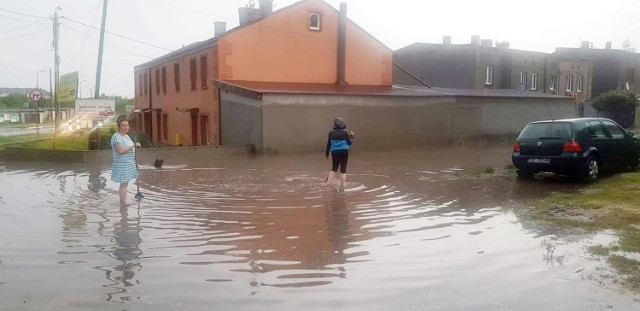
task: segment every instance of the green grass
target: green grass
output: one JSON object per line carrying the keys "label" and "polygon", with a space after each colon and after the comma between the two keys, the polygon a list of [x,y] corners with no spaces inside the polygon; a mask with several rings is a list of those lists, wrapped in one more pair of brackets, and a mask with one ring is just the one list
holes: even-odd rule
{"label": "green grass", "polygon": [[[74,134],[72,135],[58,135],[55,140],[55,149],[78,150],[88,150],[88,134]],[[51,139],[34,141],[22,143],[20,146],[23,147],[43,149],[53,149],[54,145],[54,140],[52,135]]]}
{"label": "green grass", "polygon": [[616,230],[620,238],[616,246],[606,247],[599,245],[590,247],[588,251],[595,255],[607,257],[607,261],[620,273],[626,287],[640,293],[640,262],[615,254],[610,254],[610,251],[620,251],[630,253],[640,253],[640,203],[640,172],[630,172],[613,175],[585,188],[579,193],[558,193],[531,203],[526,207],[517,212],[528,218],[547,223],[557,228],[573,229],[577,228],[589,231],[608,229]]}
{"label": "green grass", "polygon": [[[48,149],[53,149],[53,134],[35,134],[31,135],[0,136],[0,150],[4,150],[6,146]],[[71,135],[57,135],[55,142],[55,149],[81,150],[88,150],[88,134],[75,134]]]}
{"label": "green grass", "polygon": [[607,260],[610,265],[615,269],[622,274],[623,284],[628,288],[636,292],[640,292],[640,261],[634,259],[630,259],[623,256],[615,255],[611,255]]}
{"label": "green grass", "polygon": [[29,135],[6,136],[0,136],[0,150],[3,150],[5,146],[9,145],[20,144],[31,141],[43,139],[48,139],[54,136],[51,134],[31,134]]}

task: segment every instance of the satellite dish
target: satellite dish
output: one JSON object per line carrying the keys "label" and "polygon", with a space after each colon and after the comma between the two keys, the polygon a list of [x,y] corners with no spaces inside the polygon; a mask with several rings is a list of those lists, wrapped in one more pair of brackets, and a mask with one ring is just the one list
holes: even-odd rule
{"label": "satellite dish", "polygon": [[625,82],[625,90],[629,91],[628,90],[630,89],[629,84],[628,82]]}

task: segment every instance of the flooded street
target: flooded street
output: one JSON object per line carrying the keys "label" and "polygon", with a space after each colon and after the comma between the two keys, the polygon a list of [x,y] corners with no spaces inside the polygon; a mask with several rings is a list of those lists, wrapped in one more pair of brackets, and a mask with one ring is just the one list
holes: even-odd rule
{"label": "flooded street", "polygon": [[[459,148],[405,152],[351,152],[348,183],[344,191],[323,184],[330,165],[323,154],[263,156],[227,155],[207,159],[182,155],[164,159],[163,168],[153,168],[153,150],[140,150],[140,190],[145,199],[122,210],[118,204],[117,185],[110,181],[110,163],[103,161],[87,164],[8,162],[0,170],[0,310],[445,310],[639,310],[640,303],[636,295],[623,292],[616,284],[600,276],[607,265],[586,253],[586,246],[616,240],[612,233],[569,237],[518,218],[518,205],[555,191],[574,192],[583,186],[567,182],[517,182],[514,172],[504,168],[510,163],[510,144],[481,149]],[[130,204],[137,190],[135,184],[129,184]]]}

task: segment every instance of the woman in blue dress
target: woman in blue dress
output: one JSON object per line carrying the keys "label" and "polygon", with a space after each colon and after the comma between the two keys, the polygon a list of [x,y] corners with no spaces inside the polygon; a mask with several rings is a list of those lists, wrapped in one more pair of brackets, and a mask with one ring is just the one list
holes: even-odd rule
{"label": "woman in blue dress", "polygon": [[119,198],[121,206],[126,206],[126,201],[128,182],[138,177],[138,175],[135,156],[136,148],[141,146],[139,142],[134,143],[127,134],[129,130],[129,123],[125,116],[119,116],[117,120],[118,130],[111,138],[111,144],[113,156],[113,163],[111,180],[120,184],[119,189]]}

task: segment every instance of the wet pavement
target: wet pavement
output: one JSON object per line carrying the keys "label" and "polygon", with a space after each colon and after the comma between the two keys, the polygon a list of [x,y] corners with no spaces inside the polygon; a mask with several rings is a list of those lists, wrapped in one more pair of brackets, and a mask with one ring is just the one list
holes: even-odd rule
{"label": "wet pavement", "polygon": [[[141,153],[140,190],[145,199],[124,209],[118,207],[117,184],[110,181],[110,165],[103,160],[85,164],[14,162],[0,163],[0,310],[480,310],[639,310],[638,296],[625,292],[604,276],[607,264],[585,253],[586,246],[613,242],[616,236],[606,231],[597,235],[569,236],[519,218],[517,211],[520,205],[554,191],[575,192],[583,186],[564,181],[518,182],[513,171],[504,168],[510,163],[510,145],[478,149],[462,147],[401,152],[351,152],[348,183],[344,190],[323,184],[329,164],[322,154],[265,156],[229,155],[207,158],[181,155],[165,159],[162,169],[153,168],[154,155]],[[135,184],[129,184],[130,200],[137,191]]]}

